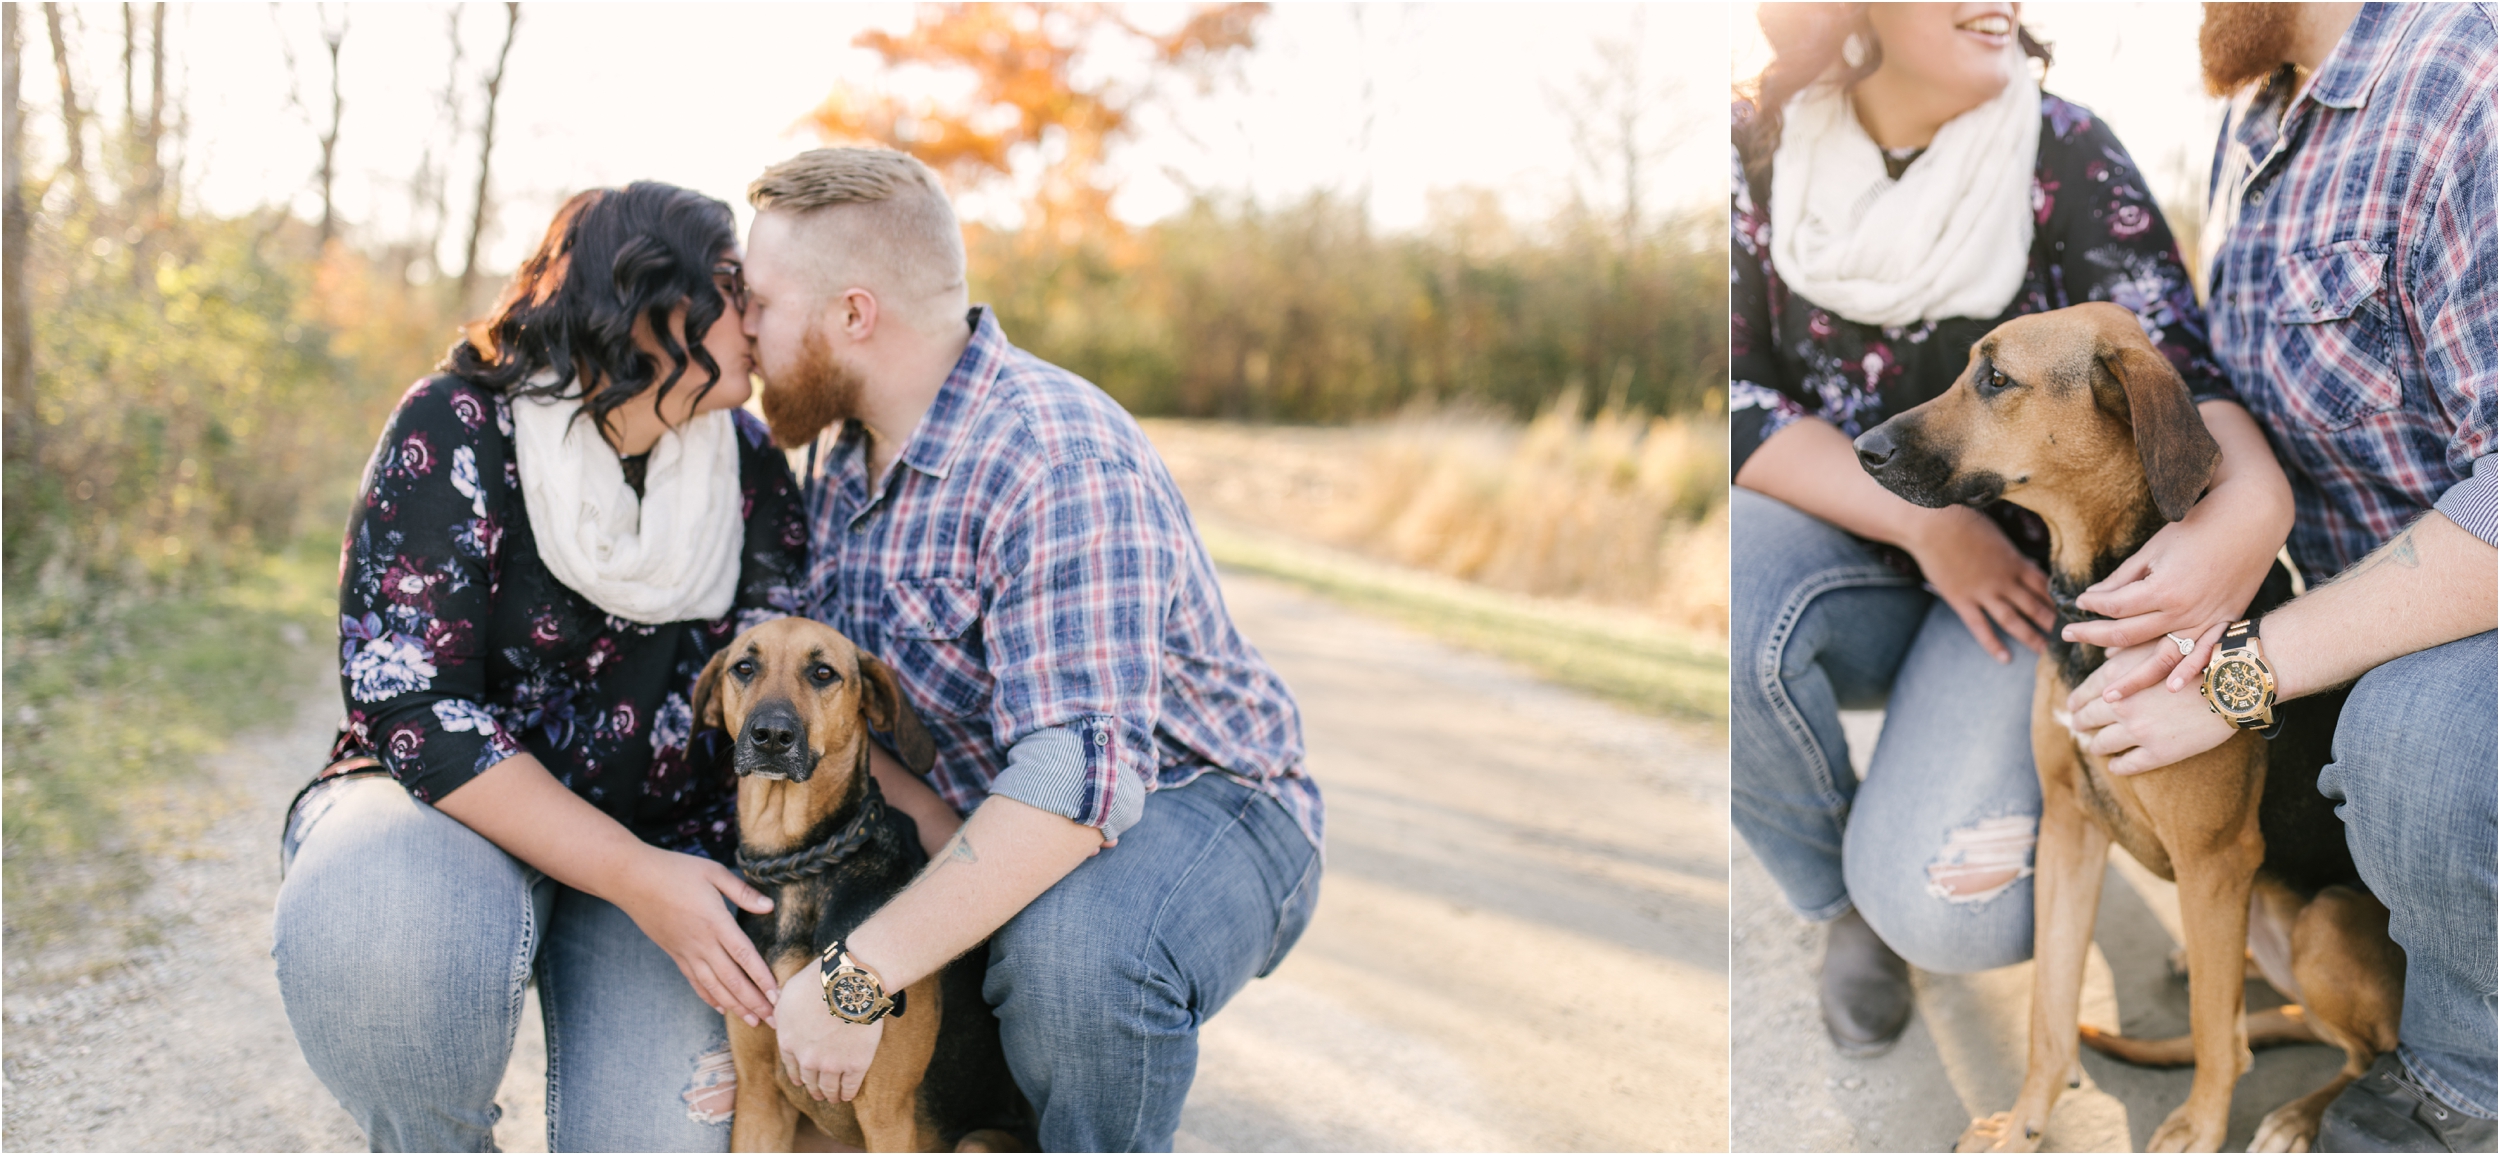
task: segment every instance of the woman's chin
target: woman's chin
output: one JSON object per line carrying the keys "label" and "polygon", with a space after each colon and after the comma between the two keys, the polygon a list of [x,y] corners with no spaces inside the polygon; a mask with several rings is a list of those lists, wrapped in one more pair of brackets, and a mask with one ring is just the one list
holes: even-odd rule
{"label": "woman's chin", "polygon": [[736,408],[744,405],[753,397],[754,387],[752,377],[747,373],[735,373],[726,377],[705,394],[696,407],[696,413]]}

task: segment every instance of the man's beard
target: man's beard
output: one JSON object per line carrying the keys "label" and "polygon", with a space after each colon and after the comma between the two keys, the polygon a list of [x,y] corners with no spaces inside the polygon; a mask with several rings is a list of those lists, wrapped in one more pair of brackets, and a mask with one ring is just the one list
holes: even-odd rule
{"label": "man's beard", "polygon": [[859,418],[864,383],[857,370],[834,355],[820,331],[811,327],[801,338],[798,360],[787,372],[768,375],[760,404],[775,442],[786,451],[812,443],[830,425]]}
{"label": "man's beard", "polygon": [[2249,83],[2272,73],[2290,58],[2301,10],[2298,5],[2265,3],[2205,3],[2199,38],[2201,66],[2209,93],[2226,97]]}

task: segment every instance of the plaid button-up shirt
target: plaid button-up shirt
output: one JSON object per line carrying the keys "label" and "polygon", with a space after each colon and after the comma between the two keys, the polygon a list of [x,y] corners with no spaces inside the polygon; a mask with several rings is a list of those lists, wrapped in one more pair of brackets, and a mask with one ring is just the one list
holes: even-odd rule
{"label": "plaid button-up shirt", "polygon": [[[970,342],[879,489],[871,492],[863,431],[854,421],[820,443],[804,489],[816,552],[809,578],[809,612],[893,667],[937,744],[932,786],[961,811],[996,791],[1117,835],[1141,813],[1145,794],[1220,770],[1279,799],[1317,846],[1323,829],[1320,793],[1306,773],[1299,710],[1283,682],[1237,632],[1222,601],[1215,571],[1175,484],[1134,419],[1096,386],[1011,346],[988,309],[972,309]],[[1076,738],[1029,757],[1026,739],[1056,729]]]}
{"label": "plaid button-up shirt", "polygon": [[2495,30],[2492,4],[2369,4],[2304,89],[2288,67],[2237,98],[2218,141],[2206,227],[2211,341],[2239,397],[2264,428],[2289,476],[2297,510],[2288,550],[2313,583],[2347,568],[2434,505],[2489,542],[2492,475],[2493,446],[2500,260],[2495,233]]}

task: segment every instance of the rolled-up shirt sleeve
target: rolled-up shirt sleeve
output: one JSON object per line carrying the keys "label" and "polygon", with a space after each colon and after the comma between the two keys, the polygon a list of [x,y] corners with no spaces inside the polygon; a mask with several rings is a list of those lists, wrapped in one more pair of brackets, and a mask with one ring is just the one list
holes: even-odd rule
{"label": "rolled-up shirt sleeve", "polygon": [[351,738],[421,800],[436,801],[525,747],[485,705],[484,632],[491,618],[493,578],[508,518],[516,511],[497,438],[476,435],[483,424],[501,417],[493,399],[470,387],[435,378],[412,389],[395,411],[368,469],[345,544],[340,583],[341,678]]}
{"label": "rolled-up shirt sleeve", "polygon": [[2434,508],[2469,533],[2488,544],[2500,546],[2500,481],[2495,480],[2494,455],[2487,454],[2474,460],[2468,477],[2447,489],[2438,499]]}
{"label": "rolled-up shirt sleeve", "polygon": [[1122,463],[1083,459],[1048,470],[1029,490],[1001,535],[984,624],[995,690],[989,707],[992,731],[1009,742],[1009,763],[989,790],[1100,829],[1108,845],[1139,818],[1157,767],[1155,723],[1161,691],[1162,632],[1177,562],[1166,543],[1174,537],[1165,522],[1177,516],[1134,469]]}

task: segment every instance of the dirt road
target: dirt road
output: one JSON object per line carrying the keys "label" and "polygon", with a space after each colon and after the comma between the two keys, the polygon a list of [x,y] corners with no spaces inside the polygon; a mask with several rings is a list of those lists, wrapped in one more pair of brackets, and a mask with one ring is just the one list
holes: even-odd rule
{"label": "dirt road", "polygon": [[[1265,581],[1227,578],[1227,594],[1241,627],[1281,671],[1304,705],[1313,769],[1328,796],[1330,856],[1320,909],[1296,952],[1271,978],[1253,984],[1204,1029],[1200,1074],[1178,1138],[1183,1150],[1721,1148],[1727,1133],[1726,747],[1720,742],[1573,695]],[[154,942],[64,942],[6,960],[4,1146],[14,1150],[361,1150],[361,1136],[305,1067],[285,1023],[267,953],[278,813],[327,743],[336,693],[324,679],[285,732],[251,736],[214,762],[202,805],[220,810],[198,838],[157,856],[142,905]],[[506,1083],[500,1140],[508,1150],[543,1150],[543,1043],[531,1016]]]}
{"label": "dirt road", "polygon": [[[2009,1108],[2021,1081],[2032,968],[2029,963],[1971,975],[1915,974],[1919,1010],[1899,1044],[1881,1059],[1853,1061],[1834,1052],[1821,1025],[1815,987],[1822,935],[1792,914],[1769,875],[1738,840],[1732,870],[1736,1026],[1731,1054],[1736,1085],[1733,1132],[1736,1149],[1767,1151],[1928,1151],[1949,1149],[1972,1117]],[[2082,1020],[2133,1034],[2173,1036],[2187,1030],[2186,984],[2172,974],[2167,958],[2182,939],[2175,889],[2116,851],[2106,880],[2082,998]],[[2052,1115],[2042,1149],[2053,1151],[2141,1151],[2153,1132],[2185,1098],[2192,1072],[2138,1069],[2085,1050],[2083,1086],[2065,1093]],[[2324,1083],[2340,1065],[2342,1053],[2322,1045],[2262,1050],[2236,1089],[2225,1150],[2244,1150],[2264,1113]],[[1860,769],[1880,727],[1880,713],[1843,714]],[[2263,982],[2250,982],[2246,994],[2252,1010],[2281,1002]]]}

